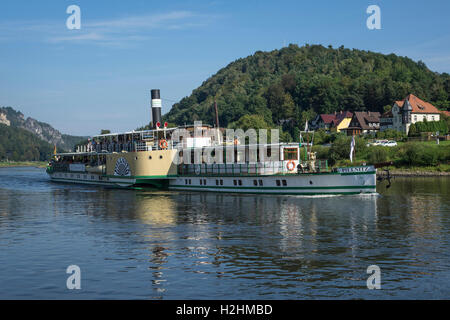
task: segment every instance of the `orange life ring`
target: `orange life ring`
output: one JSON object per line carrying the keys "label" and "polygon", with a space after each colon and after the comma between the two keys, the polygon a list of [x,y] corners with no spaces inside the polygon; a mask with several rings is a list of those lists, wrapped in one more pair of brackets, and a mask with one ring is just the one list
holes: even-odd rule
{"label": "orange life ring", "polygon": [[164,140],[160,140],[159,145],[160,148],[163,149],[167,149],[168,145],[167,141],[163,139]]}
{"label": "orange life ring", "polygon": [[287,164],[286,166],[288,170],[289,171],[293,171],[295,169],[295,165],[294,161],[290,160]]}

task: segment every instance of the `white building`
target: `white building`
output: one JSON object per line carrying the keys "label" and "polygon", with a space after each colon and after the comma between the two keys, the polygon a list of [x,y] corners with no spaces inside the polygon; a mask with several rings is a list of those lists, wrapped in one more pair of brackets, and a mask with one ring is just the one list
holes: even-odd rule
{"label": "white building", "polygon": [[420,99],[412,94],[410,94],[402,101],[396,101],[390,111],[383,114],[380,119],[380,132],[389,129],[393,129],[408,134],[410,125],[417,122],[422,122],[426,119],[428,122],[435,121],[439,121],[441,112],[433,105]]}

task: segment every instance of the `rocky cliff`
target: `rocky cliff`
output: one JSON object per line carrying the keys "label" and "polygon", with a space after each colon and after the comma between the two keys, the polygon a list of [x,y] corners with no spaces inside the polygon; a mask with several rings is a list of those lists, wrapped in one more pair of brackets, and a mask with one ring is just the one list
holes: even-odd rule
{"label": "rocky cliff", "polygon": [[87,138],[88,137],[72,136],[63,134],[48,124],[36,120],[30,117],[26,118],[24,116],[20,111],[17,111],[10,107],[0,107],[0,123],[5,125],[24,129],[32,133],[41,139],[53,145],[57,145],[58,148],[65,150],[72,150],[75,144]]}

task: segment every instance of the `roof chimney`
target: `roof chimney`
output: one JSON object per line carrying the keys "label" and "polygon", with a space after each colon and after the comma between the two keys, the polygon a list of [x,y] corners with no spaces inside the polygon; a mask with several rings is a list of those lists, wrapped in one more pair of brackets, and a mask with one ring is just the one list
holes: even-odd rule
{"label": "roof chimney", "polygon": [[158,89],[152,89],[151,92],[151,99],[152,119],[152,125],[153,129],[157,128],[156,124],[159,122],[161,125],[161,107],[162,105],[160,97],[160,90]]}

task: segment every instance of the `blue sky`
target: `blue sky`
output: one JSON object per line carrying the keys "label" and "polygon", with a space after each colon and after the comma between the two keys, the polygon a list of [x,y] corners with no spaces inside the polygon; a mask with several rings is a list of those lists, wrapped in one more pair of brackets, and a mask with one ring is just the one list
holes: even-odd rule
{"label": "blue sky", "polygon": [[[260,50],[266,51],[280,48],[290,43],[301,45],[306,43],[339,46],[407,56],[415,60],[422,60],[433,71],[450,73],[450,2],[433,0],[425,1],[373,1],[357,0],[335,1],[308,1],[218,0],[150,1],[146,0],[124,1],[111,0],[107,1],[47,1],[1,0],[0,5],[0,106],[11,106],[36,119],[49,123],[64,133],[84,135],[97,134],[102,127],[118,132],[132,129],[150,122],[149,90],[160,87],[163,100],[163,113],[167,112],[173,103],[188,95],[205,80],[230,62]],[[81,8],[81,30],[66,29],[66,7],[74,4]],[[381,8],[381,30],[368,30],[366,8],[373,3]]]}

